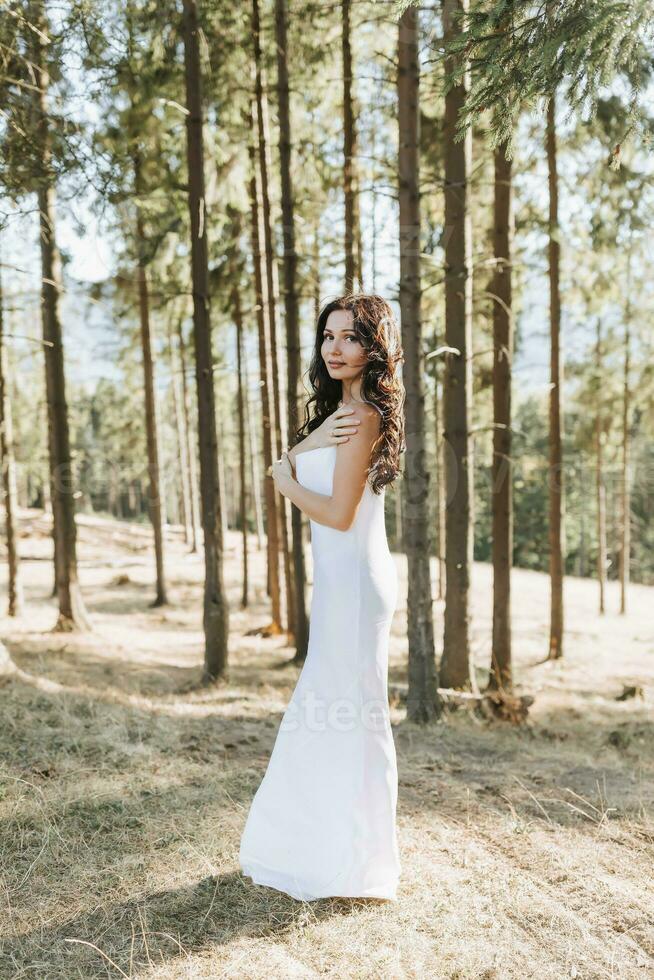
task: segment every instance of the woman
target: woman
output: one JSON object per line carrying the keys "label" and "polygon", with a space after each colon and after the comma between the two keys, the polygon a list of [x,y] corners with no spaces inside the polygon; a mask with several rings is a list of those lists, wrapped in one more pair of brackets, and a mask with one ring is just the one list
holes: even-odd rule
{"label": "woman", "polygon": [[384,517],[384,487],[398,475],[404,443],[404,390],[397,370],[403,355],[397,322],[388,303],[376,295],[350,294],[327,304],[320,313],[309,375],[313,389],[295,445],[271,467],[277,489],[309,517],[313,560],[313,589],[307,657],[279,729],[267,770],[253,800],[241,840],[240,865],[255,883],[270,886],[304,901],[331,896],[370,897],[394,900],[401,868],[396,835],[397,770],[387,695],[388,644],[398,591],[397,570],[387,544]]}

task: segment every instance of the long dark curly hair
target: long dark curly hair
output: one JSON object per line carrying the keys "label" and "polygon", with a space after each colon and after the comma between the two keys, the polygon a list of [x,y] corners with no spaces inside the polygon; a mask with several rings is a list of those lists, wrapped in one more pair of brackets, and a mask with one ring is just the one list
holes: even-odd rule
{"label": "long dark curly hair", "polygon": [[303,439],[337,409],[342,393],[342,383],[330,377],[321,353],[323,334],[328,318],[333,311],[350,310],[353,318],[353,331],[367,353],[367,362],[364,366],[361,379],[361,398],[373,403],[381,410],[382,419],[380,435],[373,447],[367,475],[371,488],[377,495],[388,484],[392,483],[400,472],[400,454],[405,451],[404,412],[405,390],[397,367],[404,359],[399,325],[390,305],[381,296],[361,293],[349,293],[324,304],[317,319],[314,348],[308,373],[312,391],[305,407],[305,421],[296,433],[296,444]]}

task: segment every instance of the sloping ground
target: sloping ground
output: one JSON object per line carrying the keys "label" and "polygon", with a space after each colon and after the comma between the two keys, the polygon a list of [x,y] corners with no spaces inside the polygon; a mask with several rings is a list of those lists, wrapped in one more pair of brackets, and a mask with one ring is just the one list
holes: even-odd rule
{"label": "sloping ground", "polygon": [[[628,617],[617,616],[617,593],[609,588],[609,614],[599,620],[593,582],[566,580],[567,643],[563,662],[545,663],[549,582],[542,574],[514,572],[515,659],[518,691],[535,695],[528,725],[518,729],[489,724],[462,710],[425,729],[406,723],[400,702],[392,707],[400,777],[398,820],[403,871],[398,903],[333,899],[304,904],[241,877],[237,861],[239,838],[253,793],[263,774],[284,707],[298,675],[283,639],[248,634],[268,622],[263,553],[251,552],[254,592],[249,609],[240,609],[240,536],[229,532],[227,581],[232,605],[230,678],[208,691],[197,687],[202,660],[200,559],[187,554],[179,532],[168,533],[169,607],[154,610],[146,529],[86,517],[80,524],[81,576],[95,628],[92,634],[55,636],[47,523],[37,513],[22,513],[26,612],[19,623],[3,619],[1,635],[19,670],[3,679],[0,695],[0,978],[35,978],[399,977],[474,978],[642,978],[654,976],[654,615],[654,590],[633,586]],[[474,652],[481,682],[487,666],[491,607],[490,568],[475,567]],[[401,690],[406,678],[406,612],[403,602],[394,622],[391,686]],[[630,685],[642,687],[645,697],[615,700]],[[435,603],[437,635],[441,632],[442,606]]]}

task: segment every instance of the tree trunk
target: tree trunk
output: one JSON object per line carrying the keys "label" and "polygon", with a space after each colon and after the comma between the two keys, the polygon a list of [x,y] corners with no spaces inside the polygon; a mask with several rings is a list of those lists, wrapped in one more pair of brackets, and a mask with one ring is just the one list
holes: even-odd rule
{"label": "tree trunk", "polygon": [[320,231],[319,214],[316,214],[313,241],[312,264],[314,324],[317,324],[321,308],[321,286],[322,280],[320,262]]}
{"label": "tree trunk", "polygon": [[407,610],[409,650],[407,716],[411,721],[424,723],[439,716],[441,708],[437,688],[430,564],[429,471],[425,465],[424,364],[422,345],[420,249],[419,123],[418,11],[410,6],[400,18],[398,37],[398,72],[397,79],[399,135],[400,305],[404,353],[403,378],[405,387],[406,457],[405,463],[406,505],[404,535],[408,567],[408,587]]}
{"label": "tree trunk", "polygon": [[242,533],[243,577],[241,606],[245,609],[248,605],[249,578],[248,573],[247,497],[246,478],[246,464],[247,458],[245,436],[245,419],[243,373],[243,353],[242,349],[243,325],[239,286],[235,285],[232,290],[232,305],[236,330],[237,350],[237,402],[240,492],[239,496],[240,512],[240,520]]}
{"label": "tree trunk", "polygon": [[[270,347],[274,409],[271,420],[274,437],[273,444],[276,457],[281,456],[283,446],[282,432],[287,430],[285,409],[280,390],[281,371],[278,362],[279,343],[276,313],[277,309],[278,285],[276,259],[273,241],[270,194],[270,181],[268,107],[264,86],[264,71],[261,44],[261,35],[259,13],[259,0],[253,0],[253,32],[255,63],[255,90],[257,109],[257,122],[261,184],[261,196],[265,249],[268,306],[271,343]],[[274,498],[279,514],[279,528],[278,543],[281,547],[285,583],[287,632],[294,637],[295,631],[295,591],[290,553],[288,528],[290,503],[284,495],[275,492]]]}
{"label": "tree trunk", "polygon": [[[579,538],[579,545],[577,567],[577,574],[582,578],[586,577],[587,573],[587,506],[588,502],[586,494],[582,493],[580,497],[579,512],[580,531]],[[580,486],[584,487],[584,464],[580,461]]]}
{"label": "tree trunk", "polygon": [[560,245],[559,241],[557,151],[555,120],[555,99],[553,95],[548,104],[546,138],[548,169],[549,203],[549,243],[550,323],[551,340],[550,361],[549,428],[549,552],[551,596],[550,613],[550,635],[548,659],[560,658],[563,654],[563,552],[562,535],[563,477],[561,435],[561,384],[560,339],[561,308],[560,299]]}
{"label": "tree trunk", "polygon": [[52,517],[51,535],[53,543],[53,586],[50,594],[52,598],[58,599],[59,590],[58,586],[59,576],[60,559],[58,544],[58,537],[55,526],[53,501],[55,496],[53,470],[51,462],[55,455],[52,428],[52,421],[48,405],[47,390],[46,395],[39,407],[39,413],[42,417],[39,423],[45,428],[47,435],[47,453],[46,470],[43,477],[43,511]]}
{"label": "tree trunk", "polygon": [[370,287],[373,294],[377,292],[377,284],[378,264],[377,260],[378,242],[377,199],[377,194],[375,190],[377,178],[376,167],[377,149],[377,129],[373,126],[371,137],[371,158],[372,156],[371,183],[370,238],[371,272]]}
{"label": "tree trunk", "polygon": [[244,402],[245,419],[251,476],[252,494],[252,506],[255,517],[257,540],[257,550],[261,550],[264,533],[260,486],[260,476],[258,462],[258,452],[253,430],[252,415],[249,393],[249,375],[246,357],[243,362]]}
{"label": "tree trunk", "polygon": [[[445,97],[444,135],[445,139],[444,182],[446,242],[445,247],[445,342],[455,353],[446,353],[443,376],[444,439],[448,462],[445,471],[446,499],[446,597],[444,617],[444,645],[439,678],[441,687],[464,689],[476,687],[471,665],[470,636],[470,584],[473,555],[472,507],[473,477],[471,462],[470,416],[472,400],[471,343],[472,291],[472,250],[469,187],[472,152],[472,135],[469,128],[463,140],[455,142],[456,125],[469,85],[467,72],[461,83],[449,90]],[[457,13],[468,9],[467,0],[443,0],[444,37],[447,42],[458,33]],[[447,58],[446,71],[453,69],[452,60]]]}
{"label": "tree trunk", "polygon": [[224,462],[225,453],[224,448],[226,444],[226,437],[225,428],[222,422],[222,415],[218,409],[216,413],[217,444],[218,478],[222,492],[221,523],[221,534],[224,541],[227,536],[228,528],[229,500],[228,469],[226,469]]}
{"label": "tree trunk", "polygon": [[351,48],[351,0],[342,0],[342,50],[343,84],[343,147],[344,168],[343,173],[345,208],[345,292],[363,288],[362,283],[359,207],[358,202],[356,168],[356,153],[357,135],[352,93],[353,71]]}
{"label": "tree trunk", "polygon": [[[279,575],[278,514],[275,497],[277,493],[272,476],[267,473],[273,462],[272,415],[274,410],[271,360],[270,355],[271,338],[268,331],[267,302],[267,285],[262,273],[261,260],[261,218],[260,214],[255,144],[251,139],[249,146],[251,170],[249,191],[251,208],[251,230],[259,346],[260,386],[262,405],[263,448],[265,476],[264,481],[268,560],[267,572],[272,611],[271,623],[263,631],[267,636],[282,633],[280,583]],[[250,105],[247,131],[253,134],[253,113]]]}
{"label": "tree trunk", "polygon": [[597,323],[596,356],[596,422],[595,426],[596,448],[596,483],[597,505],[597,537],[598,541],[597,564],[597,574],[599,586],[599,613],[604,614],[605,607],[607,547],[606,536],[606,496],[603,473],[603,419],[602,396],[602,350],[601,321],[598,316]]}
{"label": "tree trunk", "polygon": [[193,300],[193,315],[197,394],[201,500],[205,558],[204,624],[205,640],[205,680],[211,681],[225,675],[228,658],[229,612],[223,581],[222,501],[218,475],[216,425],[212,345],[209,299],[204,168],[202,85],[200,66],[198,8],[196,0],[183,0],[184,18],[184,49],[186,98],[187,158],[189,189],[188,197],[191,232],[191,257]]}
{"label": "tree trunk", "polygon": [[136,229],[136,241],[138,253],[138,279],[140,330],[144,384],[146,440],[148,461],[148,510],[153,530],[156,568],[156,595],[152,606],[157,607],[167,603],[164,563],[164,542],[160,477],[156,398],[154,377],[155,369],[149,308],[149,294],[145,255],[146,247],[143,217],[138,202],[141,191],[140,162],[135,155],[134,160],[135,189],[137,198]]}
{"label": "tree trunk", "polygon": [[[52,515],[52,484],[49,464],[50,452],[49,447],[46,453],[45,469],[42,475],[42,488],[43,506],[44,514],[48,514]],[[41,401],[40,399],[38,412],[40,429],[47,432],[48,439],[50,438],[49,423],[49,415],[47,405],[47,397]],[[52,595],[57,596],[56,584]],[[54,541],[54,527],[53,525],[52,535]]]}
{"label": "tree trunk", "polygon": [[171,390],[178,450],[179,468],[179,482],[181,513],[181,518],[184,529],[184,540],[187,545],[191,545],[191,498],[189,484],[189,469],[188,448],[185,435],[184,418],[180,388],[178,381],[178,360],[175,355],[172,324],[170,316],[167,322],[167,330],[168,352],[171,374]]}
{"label": "tree trunk", "polygon": [[445,578],[446,531],[445,526],[446,514],[443,441],[441,426],[442,413],[441,398],[439,390],[439,367],[437,363],[434,367],[434,425],[435,447],[435,500],[436,550],[438,573],[438,587],[437,596],[439,600],[443,600],[445,596]]}
{"label": "tree trunk", "polygon": [[8,600],[7,615],[15,618],[22,614],[23,606],[23,594],[17,540],[17,496],[15,458],[14,454],[12,409],[10,395],[10,382],[8,354],[4,334],[3,293],[0,281],[0,448],[2,471],[2,488],[4,497],[8,579],[7,588]]}
{"label": "tree trunk", "polygon": [[187,379],[186,368],[186,347],[183,328],[183,320],[181,315],[177,323],[177,332],[181,378],[183,415],[185,440],[187,452],[191,526],[191,554],[198,551],[198,530],[200,523],[200,517],[198,507],[199,494],[198,490],[197,467],[194,435],[191,419],[190,396]]}
{"label": "tree trunk", "polygon": [[[298,393],[301,371],[301,360],[297,281],[297,258],[295,242],[295,224],[292,176],[292,151],[287,54],[287,21],[286,0],[275,0],[279,107],[279,142],[284,259],[283,268],[287,358],[287,409],[289,445],[299,425]],[[303,663],[307,654],[309,624],[305,596],[306,577],[303,542],[302,513],[297,507],[291,506],[294,607],[295,662]]]}
{"label": "tree trunk", "polygon": [[42,279],[41,304],[49,436],[49,457],[55,544],[55,572],[59,611],[55,630],[68,631],[91,628],[79,586],[76,549],[75,495],[66,398],[63,342],[59,308],[59,297],[61,289],[61,260],[56,241],[55,189],[52,174],[52,154],[48,107],[49,74],[46,51],[50,31],[43,1],[39,0],[31,7],[30,22],[36,29],[33,35],[33,57],[37,90],[35,94],[36,139],[40,155],[40,171],[37,191],[39,212]]}
{"label": "tree trunk", "polygon": [[493,368],[493,397],[494,425],[493,429],[492,504],[493,607],[492,660],[488,689],[508,691],[512,688],[511,614],[511,576],[513,540],[512,493],[512,438],[511,398],[513,342],[512,283],[512,249],[513,227],[512,202],[512,165],[506,154],[506,146],[502,145],[495,150],[494,217],[494,244],[495,272],[492,283],[494,363]]}
{"label": "tree trunk", "polygon": [[624,318],[624,353],[622,419],[622,452],[620,482],[621,512],[620,527],[619,571],[620,589],[620,613],[625,615],[627,608],[627,593],[630,579],[631,497],[629,473],[630,461],[630,407],[631,395],[630,391],[631,331],[631,282],[632,244],[630,240],[627,262],[626,300]]}

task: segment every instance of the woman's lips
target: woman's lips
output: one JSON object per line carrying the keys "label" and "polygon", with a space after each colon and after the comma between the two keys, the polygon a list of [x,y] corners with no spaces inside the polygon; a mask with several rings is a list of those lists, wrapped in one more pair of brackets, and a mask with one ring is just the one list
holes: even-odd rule
{"label": "woman's lips", "polygon": [[329,366],[336,367],[343,366],[345,362],[336,362],[330,361],[328,362]]}

